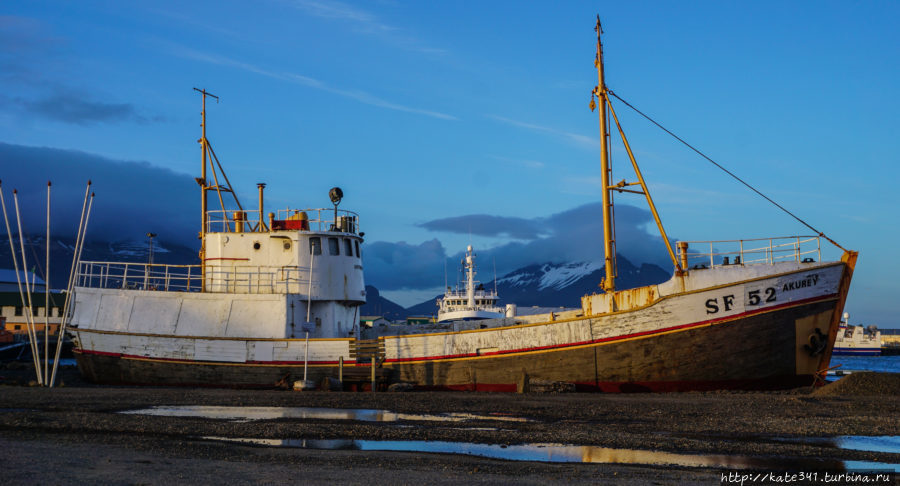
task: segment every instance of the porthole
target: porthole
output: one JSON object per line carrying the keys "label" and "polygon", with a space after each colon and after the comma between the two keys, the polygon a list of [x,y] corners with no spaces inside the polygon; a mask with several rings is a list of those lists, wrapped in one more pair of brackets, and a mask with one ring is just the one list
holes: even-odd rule
{"label": "porthole", "polygon": [[253,244],[253,248],[254,250],[258,250],[261,248],[261,244],[257,241],[256,240]]}
{"label": "porthole", "polygon": [[290,250],[291,248],[291,242],[287,240],[285,242],[284,240],[283,246],[284,250]]}

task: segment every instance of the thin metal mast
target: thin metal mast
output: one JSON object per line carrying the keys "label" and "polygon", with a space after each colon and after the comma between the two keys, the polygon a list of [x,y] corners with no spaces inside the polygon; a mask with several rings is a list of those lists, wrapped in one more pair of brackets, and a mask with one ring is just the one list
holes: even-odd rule
{"label": "thin metal mast", "polygon": [[[595,29],[597,33],[597,49],[595,64],[598,74],[598,84],[594,89],[592,93],[597,96],[600,110],[599,116],[601,143],[601,174],[604,241],[605,265],[605,277],[601,283],[601,288],[607,293],[615,291],[615,278],[616,258],[612,233],[613,220],[610,181],[610,165],[609,160],[607,108],[608,102],[607,88],[604,80],[603,57],[601,40],[602,28],[598,14]],[[592,111],[595,106],[592,98],[591,107]]]}
{"label": "thin metal mast", "polygon": [[201,176],[197,181],[201,188],[201,229],[199,234],[201,242],[200,252],[201,268],[201,291],[205,292],[205,261],[206,257],[205,246],[205,236],[208,220],[208,211],[207,190],[208,192],[207,177],[208,143],[206,136],[206,96],[210,96],[218,100],[218,97],[208,92],[204,89],[192,88],[202,94],[202,120],[201,124],[202,130],[202,137],[197,141],[201,144],[202,152],[202,165]]}

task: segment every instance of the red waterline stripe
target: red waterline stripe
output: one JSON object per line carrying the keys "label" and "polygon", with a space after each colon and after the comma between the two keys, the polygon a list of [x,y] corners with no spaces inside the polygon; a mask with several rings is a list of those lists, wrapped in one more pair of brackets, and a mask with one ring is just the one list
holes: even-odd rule
{"label": "red waterline stripe", "polygon": [[571,343],[499,351],[480,354],[474,353],[407,358],[398,358],[386,359],[385,362],[392,363],[409,362],[464,358],[482,356],[492,356],[564,348],[607,342],[612,342],[637,337],[646,336],[697,327],[759,314],[771,312],[784,308],[798,306],[817,301],[823,301],[835,298],[838,294],[830,294],[825,296],[814,297],[797,301],[789,302],[766,308],[714,319],[653,330],[618,336]]}

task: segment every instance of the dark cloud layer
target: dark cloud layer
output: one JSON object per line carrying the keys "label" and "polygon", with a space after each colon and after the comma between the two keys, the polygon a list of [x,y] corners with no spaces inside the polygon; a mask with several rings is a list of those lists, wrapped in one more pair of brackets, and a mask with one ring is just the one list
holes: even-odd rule
{"label": "dark cloud layer", "polygon": [[[546,217],[530,219],[477,215],[447,218],[424,223],[419,226],[432,230],[465,234],[470,233],[485,236],[507,236],[525,240],[505,244],[491,249],[476,249],[481,264],[482,280],[490,280],[489,271],[494,261],[499,276],[531,264],[554,262],[602,261],[604,257],[601,203],[590,203]],[[449,274],[454,276],[463,251],[459,249],[449,256],[437,239],[420,244],[377,242],[368,244],[365,256],[367,281],[382,290],[419,289],[436,287],[443,284],[445,263]],[[667,269],[670,265],[662,239],[646,232],[646,226],[653,221],[649,211],[629,205],[616,205],[616,226],[617,252],[635,263],[655,263]]]}
{"label": "dark cloud layer", "polygon": [[535,239],[545,232],[540,219],[529,219],[488,215],[467,215],[440,219],[427,222],[417,225],[431,231],[437,231],[484,236],[500,236],[518,239]]}
{"label": "dark cloud layer", "polygon": [[197,245],[196,235],[199,230],[199,196],[196,184],[191,176],[177,173],[142,162],[129,162],[117,161],[78,151],[16,145],[0,143],[0,177],[8,211],[12,211],[12,190],[17,189],[19,193],[19,204],[24,216],[23,223],[27,233],[33,234],[45,232],[46,182],[52,181],[52,233],[75,236],[87,180],[93,180],[92,189],[96,194],[90,219],[88,239],[104,241],[142,240],[149,231],[157,233],[162,241],[169,241],[191,246]]}
{"label": "dark cloud layer", "polygon": [[56,93],[34,100],[13,97],[12,102],[21,111],[27,114],[50,120],[79,125],[87,125],[95,123],[126,121],[145,123],[152,121],[160,121],[159,117],[149,118],[138,113],[134,105],[127,103],[107,103],[88,99],[86,95],[82,95],[72,92],[56,92]]}

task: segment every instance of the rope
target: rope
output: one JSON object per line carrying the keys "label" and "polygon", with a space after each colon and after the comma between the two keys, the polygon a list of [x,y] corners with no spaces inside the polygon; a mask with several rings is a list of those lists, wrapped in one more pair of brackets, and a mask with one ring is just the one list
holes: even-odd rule
{"label": "rope", "polygon": [[842,250],[848,251],[826,235],[809,224],[802,219],[767,196],[715,161],[657,122],[649,116],[642,112],[619,96],[611,90],[607,89],[608,93],[642,116],[708,161],[757,194],[795,219],[814,232],[819,236],[824,238]]}

